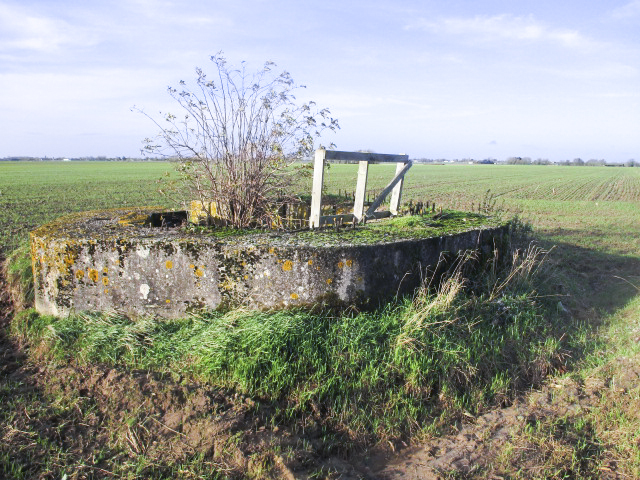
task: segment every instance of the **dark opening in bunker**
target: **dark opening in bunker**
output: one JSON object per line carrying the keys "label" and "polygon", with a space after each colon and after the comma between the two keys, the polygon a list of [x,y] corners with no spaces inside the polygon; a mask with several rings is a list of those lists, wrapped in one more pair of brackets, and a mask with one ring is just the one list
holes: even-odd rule
{"label": "dark opening in bunker", "polygon": [[178,227],[184,225],[187,221],[188,215],[186,211],[176,211],[174,212],[162,212],[152,213],[149,217],[148,222],[151,227],[160,227],[171,228]]}

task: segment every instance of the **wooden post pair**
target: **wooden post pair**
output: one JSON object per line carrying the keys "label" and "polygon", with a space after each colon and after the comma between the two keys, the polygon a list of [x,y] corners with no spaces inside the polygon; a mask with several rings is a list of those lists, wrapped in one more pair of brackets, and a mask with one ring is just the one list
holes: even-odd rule
{"label": "wooden post pair", "polygon": [[[384,200],[388,194],[392,193],[390,208],[390,215],[397,215],[401,199],[404,177],[413,164],[405,154],[398,155],[352,152],[327,150],[322,148],[315,151],[311,207],[310,216],[310,228],[318,228],[325,223],[321,214],[322,205],[321,205],[324,174],[324,165],[326,161],[335,160],[340,160],[346,163],[359,163],[353,214],[355,221],[360,222],[375,216],[375,211]],[[396,163],[396,172],[394,178],[376,198],[365,213],[364,206],[369,163]]]}

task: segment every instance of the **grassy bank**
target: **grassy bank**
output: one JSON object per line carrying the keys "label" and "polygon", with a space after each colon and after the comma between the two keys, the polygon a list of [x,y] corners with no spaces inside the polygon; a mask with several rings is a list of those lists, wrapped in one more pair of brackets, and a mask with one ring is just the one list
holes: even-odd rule
{"label": "grassy bank", "polygon": [[435,290],[427,284],[411,299],[400,299],[374,312],[321,312],[297,311],[261,312],[236,310],[225,313],[214,313],[178,320],[130,319],[115,315],[82,315],[59,318],[39,315],[31,310],[19,314],[13,323],[13,332],[51,361],[113,366],[157,371],[248,395],[257,401],[279,404],[272,421],[276,423],[321,411],[329,428],[348,434],[351,441],[365,444],[386,439],[407,439],[441,426],[432,420],[449,421],[464,413],[475,415],[492,406],[507,402],[519,388],[539,382],[561,357],[559,326],[562,319],[553,312],[555,305],[535,293],[544,252],[533,246],[524,253],[515,253],[514,264],[506,270],[488,269],[470,279],[462,274],[472,260],[460,260],[457,268]]}

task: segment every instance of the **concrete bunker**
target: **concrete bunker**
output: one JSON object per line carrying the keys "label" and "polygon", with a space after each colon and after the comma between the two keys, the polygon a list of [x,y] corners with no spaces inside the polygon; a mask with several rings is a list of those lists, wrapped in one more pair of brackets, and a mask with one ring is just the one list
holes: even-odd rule
{"label": "concrete bunker", "polygon": [[168,318],[182,317],[189,312],[238,305],[264,309],[292,306],[370,304],[387,300],[398,294],[409,292],[419,284],[426,268],[435,266],[444,251],[453,254],[474,248],[489,253],[502,242],[509,229],[505,224],[478,215],[468,214],[456,229],[430,236],[428,227],[418,235],[404,234],[393,229],[376,231],[372,225],[358,227],[346,232],[333,229],[291,232],[234,231],[222,229],[210,234],[194,233],[178,226],[187,218],[187,212],[166,212],[156,208],[136,208],[72,214],[32,231],[31,244],[37,311],[60,316],[79,311],[116,311],[131,316],[150,315]]}

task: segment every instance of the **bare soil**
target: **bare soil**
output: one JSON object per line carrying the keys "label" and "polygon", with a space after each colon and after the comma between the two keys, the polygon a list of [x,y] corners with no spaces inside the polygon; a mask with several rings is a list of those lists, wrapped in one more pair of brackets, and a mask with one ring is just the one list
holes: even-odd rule
{"label": "bare soil", "polygon": [[[457,433],[434,439],[417,448],[405,450],[376,472],[376,478],[387,479],[413,479],[432,480],[448,478],[503,478],[493,464],[496,457],[515,431],[520,431],[527,425],[534,425],[537,421],[552,418],[576,418],[589,409],[598,408],[607,390],[611,389],[611,379],[593,378],[584,383],[566,377],[560,382],[547,384],[541,390],[530,393],[509,407],[492,411],[461,427]],[[637,360],[619,359],[625,375],[616,379],[615,390],[622,395],[637,387],[640,382],[640,365]],[[523,454],[518,456],[518,465],[516,469],[530,474],[524,474],[522,478],[533,478],[540,463],[544,461],[541,450],[528,446],[522,446]],[[602,479],[629,478],[625,475],[617,472],[618,465],[613,461],[600,468]]]}

